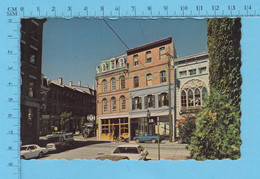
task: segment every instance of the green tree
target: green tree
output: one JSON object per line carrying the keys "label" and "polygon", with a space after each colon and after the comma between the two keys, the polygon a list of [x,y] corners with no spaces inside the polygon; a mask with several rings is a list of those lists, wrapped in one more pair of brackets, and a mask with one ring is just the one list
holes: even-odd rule
{"label": "green tree", "polygon": [[60,122],[61,130],[64,130],[66,132],[68,129],[69,124],[70,126],[71,114],[70,112],[64,112],[60,114]]}
{"label": "green tree", "polygon": [[209,79],[210,83],[210,87],[215,89],[226,95],[226,96],[232,100],[235,106],[240,107],[240,101],[242,79],[240,71],[241,63],[241,50],[240,46],[241,34],[241,24],[240,19],[219,18],[217,19],[208,19],[207,24],[208,45],[209,57],[209,70],[210,74]]}
{"label": "green tree", "polygon": [[242,80],[240,71],[241,63],[241,51],[240,47],[241,31],[241,24],[240,19],[218,18],[220,19],[208,19],[207,24],[208,45],[209,57],[209,76],[210,94],[207,101],[201,109],[196,120],[196,129],[191,140],[189,147],[193,159],[199,160],[212,159],[225,159],[223,158],[238,159],[240,156],[240,148],[241,144],[240,133],[240,116],[241,118],[240,103],[241,88]]}
{"label": "green tree", "polygon": [[196,123],[196,128],[191,139],[191,144],[189,145],[189,149],[191,153],[192,158],[197,160],[216,159],[226,159],[224,158],[236,159],[240,158],[240,148],[241,144],[240,135],[240,116],[233,104],[232,99],[231,99],[217,91],[212,89],[210,94],[197,116],[195,123]]}

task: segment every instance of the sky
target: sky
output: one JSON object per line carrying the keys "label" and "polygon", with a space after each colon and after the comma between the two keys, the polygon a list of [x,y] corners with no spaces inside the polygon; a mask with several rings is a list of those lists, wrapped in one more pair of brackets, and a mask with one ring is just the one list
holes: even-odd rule
{"label": "sky", "polygon": [[[61,77],[63,78],[63,83],[67,84],[70,80],[76,85],[80,79],[82,86],[96,84],[95,78],[96,72],[96,68],[101,61],[124,54],[126,54],[127,49],[114,33],[111,30],[102,19],[91,19],[76,18],[72,19],[49,19],[44,23],[43,34],[42,69],[42,73],[50,79],[56,81]],[[105,19],[108,23],[130,49],[139,46],[169,37],[173,37],[178,57],[190,56],[191,55],[207,51],[207,25],[205,19],[160,19],[154,20],[132,19],[116,19],[118,20]]]}

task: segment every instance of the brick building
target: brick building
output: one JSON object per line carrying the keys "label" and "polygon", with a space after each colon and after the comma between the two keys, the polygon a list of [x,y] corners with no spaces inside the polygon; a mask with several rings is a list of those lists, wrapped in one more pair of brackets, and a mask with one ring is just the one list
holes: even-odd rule
{"label": "brick building", "polygon": [[[172,38],[168,38],[128,50],[127,51],[127,60],[129,64],[129,94],[131,99],[130,102],[129,116],[130,120],[130,140],[135,136],[148,134],[153,135],[157,134],[157,125],[159,125],[159,131],[161,135],[168,137],[170,132],[170,126],[175,124],[170,124],[169,117],[169,68],[168,63],[172,61],[176,56]],[[174,93],[174,72],[171,63],[170,66],[170,76],[171,102],[172,100],[171,106],[173,109]],[[151,118],[146,118],[148,114]]]}
{"label": "brick building", "polygon": [[38,142],[39,130],[40,109],[41,101],[41,76],[42,54],[42,35],[43,25],[46,19],[21,19],[21,41],[20,45],[21,51],[21,76],[22,80],[21,89],[21,133],[21,140],[23,144],[34,143]]}
{"label": "brick building", "polygon": [[[47,126],[47,132],[52,132],[56,129],[57,130],[64,130],[72,132],[81,131],[82,129],[83,122],[86,121],[88,115],[92,115],[96,116],[96,91],[93,85],[91,89],[88,85],[82,86],[79,80],[77,85],[73,85],[71,80],[68,85],[63,83],[63,79],[60,77],[58,81],[48,80],[48,86],[49,90],[46,97],[46,110],[41,114],[43,124],[42,127]],[[69,121],[63,126],[61,126],[61,113],[70,113]]]}
{"label": "brick building", "polygon": [[126,55],[122,55],[117,57],[102,61],[97,68],[97,73],[96,77],[97,85],[97,111],[98,133],[98,138],[112,140],[116,138],[121,135],[127,137],[129,133],[129,95],[128,91],[129,87],[128,78],[129,78],[128,71]]}

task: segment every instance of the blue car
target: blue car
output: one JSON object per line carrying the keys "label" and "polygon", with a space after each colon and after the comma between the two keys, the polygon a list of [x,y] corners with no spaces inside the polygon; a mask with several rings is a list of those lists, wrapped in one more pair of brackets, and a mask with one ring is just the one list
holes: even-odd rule
{"label": "blue car", "polygon": [[[158,136],[156,135],[146,135],[144,136],[136,136],[133,138],[136,142],[136,143],[149,141],[150,142],[154,143],[158,142]],[[163,136],[160,136],[159,138],[159,142],[161,142],[163,140]]]}

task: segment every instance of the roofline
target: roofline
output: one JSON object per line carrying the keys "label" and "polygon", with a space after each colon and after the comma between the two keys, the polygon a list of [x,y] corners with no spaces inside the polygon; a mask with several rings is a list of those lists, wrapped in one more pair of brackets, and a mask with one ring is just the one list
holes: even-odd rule
{"label": "roofline", "polygon": [[100,61],[98,66],[99,66],[103,63],[108,62],[106,61],[110,61],[114,59],[127,57],[127,55],[125,52],[124,54],[114,57],[113,57],[103,60]]}
{"label": "roofline", "polygon": [[203,52],[196,54],[192,55],[183,57],[176,60],[178,62],[190,59],[195,58],[196,58],[204,56],[208,56],[208,51],[204,52]]}
{"label": "roofline", "polygon": [[127,53],[127,55],[129,55],[142,51],[152,48],[163,45],[167,44],[172,43],[172,37],[167,37],[169,38],[161,39],[161,40],[150,43],[137,47],[130,49],[126,51]]}

